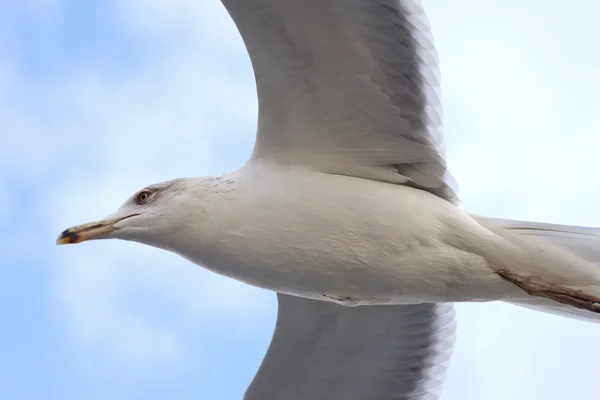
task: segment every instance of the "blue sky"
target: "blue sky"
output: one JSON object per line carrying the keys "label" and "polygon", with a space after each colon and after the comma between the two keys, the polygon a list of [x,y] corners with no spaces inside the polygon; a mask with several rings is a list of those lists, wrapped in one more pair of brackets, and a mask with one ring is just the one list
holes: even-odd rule
{"label": "blue sky", "polygon": [[[81,2],[62,0],[10,0],[0,2],[0,235],[0,317],[0,399],[163,399],[238,399],[258,367],[271,336],[276,310],[275,295],[216,275],[165,252],[135,244],[105,241],[55,248],[54,239],[63,228],[110,214],[132,193],[147,184],[175,177],[219,173],[243,164],[253,145],[257,106],[252,71],[242,41],[219,0],[118,0]],[[448,159],[468,211],[495,216],[600,227],[599,131],[600,85],[600,31],[597,23],[600,7],[594,0],[528,0],[431,0],[425,2],[440,54]],[[458,305],[458,341],[443,400],[476,400],[592,398],[600,389],[597,373],[599,327],[497,303]]]}

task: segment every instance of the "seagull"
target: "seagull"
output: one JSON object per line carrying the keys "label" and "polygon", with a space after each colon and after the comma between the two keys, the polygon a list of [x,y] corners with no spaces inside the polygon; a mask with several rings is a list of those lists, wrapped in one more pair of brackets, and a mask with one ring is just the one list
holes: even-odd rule
{"label": "seagull", "polygon": [[176,179],[147,186],[133,195],[114,213],[99,221],[66,229],[58,236],[57,245],[112,238],[138,242],[173,252],[202,267],[254,286],[277,292],[278,316],[272,340],[262,363],[244,395],[244,400],[344,400],[439,399],[455,340],[454,302],[503,301],[545,312],[596,322],[600,321],[600,229],[488,218],[463,211],[444,158],[437,55],[423,7],[417,0],[221,0],[243,37],[254,70],[259,104],[256,144],[248,161],[238,169],[218,176]]}

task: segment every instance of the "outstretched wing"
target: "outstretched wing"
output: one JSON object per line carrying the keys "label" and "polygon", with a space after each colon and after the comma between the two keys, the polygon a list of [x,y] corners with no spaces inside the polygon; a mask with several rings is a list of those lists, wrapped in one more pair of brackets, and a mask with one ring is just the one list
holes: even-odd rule
{"label": "outstretched wing", "polygon": [[246,392],[244,400],[272,400],[276,399],[295,400],[317,399],[338,400],[433,400],[439,398],[447,366],[452,352],[455,335],[454,311],[451,304],[429,304],[398,306],[375,306],[347,307],[331,303],[278,294],[279,308],[275,332],[266,355],[253,381]]}
{"label": "outstretched wing", "polygon": [[439,97],[438,63],[427,19],[419,0],[222,0],[237,26],[247,47],[255,73],[259,104],[258,136],[252,159],[269,159],[286,164],[302,164],[325,172],[411,185],[431,192],[454,202],[456,196],[441,150],[442,134],[442,116]]}

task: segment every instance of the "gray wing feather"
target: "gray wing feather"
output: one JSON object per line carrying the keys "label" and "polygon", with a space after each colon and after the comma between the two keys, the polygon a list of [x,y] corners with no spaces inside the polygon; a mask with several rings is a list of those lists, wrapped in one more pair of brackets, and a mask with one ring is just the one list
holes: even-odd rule
{"label": "gray wing feather", "polygon": [[[600,228],[583,227],[524,221],[477,217],[481,221],[490,221],[495,225],[521,236],[534,238],[569,251],[575,255],[597,265],[598,270],[600,274]],[[559,315],[599,323],[600,315],[591,313],[571,307],[566,307],[556,303],[533,297],[530,301],[509,301],[512,303],[524,307]],[[575,287],[600,297],[600,285],[597,279],[596,281],[590,281],[588,285]],[[565,265],[564,268],[574,268],[574,265]]]}
{"label": "gray wing feather", "polygon": [[545,241],[568,250],[580,257],[597,264],[600,271],[600,228],[583,227],[525,221],[521,221],[504,219],[495,219],[496,223],[502,227],[521,235],[532,236],[540,238]]}
{"label": "gray wing feather", "polygon": [[237,26],[247,47],[255,73],[259,103],[258,135],[253,158],[269,158],[286,163],[304,164],[322,171],[410,185],[427,190],[451,201],[456,199],[453,181],[447,171],[442,150],[441,109],[439,95],[438,62],[427,19],[419,0],[222,0]]}
{"label": "gray wing feather", "polygon": [[451,304],[427,304],[403,306],[375,306],[347,307],[331,303],[278,294],[279,308],[275,332],[266,355],[253,381],[246,391],[244,400],[269,400],[273,399],[302,400],[324,399],[331,400],[438,400],[454,343],[455,333],[454,311]]}

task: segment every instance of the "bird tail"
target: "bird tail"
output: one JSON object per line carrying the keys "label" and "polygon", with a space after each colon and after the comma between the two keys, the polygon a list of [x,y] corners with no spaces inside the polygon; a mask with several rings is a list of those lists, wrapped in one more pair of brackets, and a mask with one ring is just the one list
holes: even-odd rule
{"label": "bird tail", "polygon": [[[572,276],[572,280],[566,279],[552,283],[563,284],[572,288],[582,290],[588,294],[600,297],[600,228],[591,228],[522,221],[476,217],[478,222],[495,233],[513,242],[517,239],[531,243],[542,242],[569,252],[569,259],[575,262],[568,264],[552,262],[546,264],[547,273],[565,276]],[[506,300],[510,303],[520,306],[558,315],[600,323],[600,315],[587,311],[564,305],[538,297],[531,297],[530,299]],[[563,271],[550,271],[559,264]]]}

